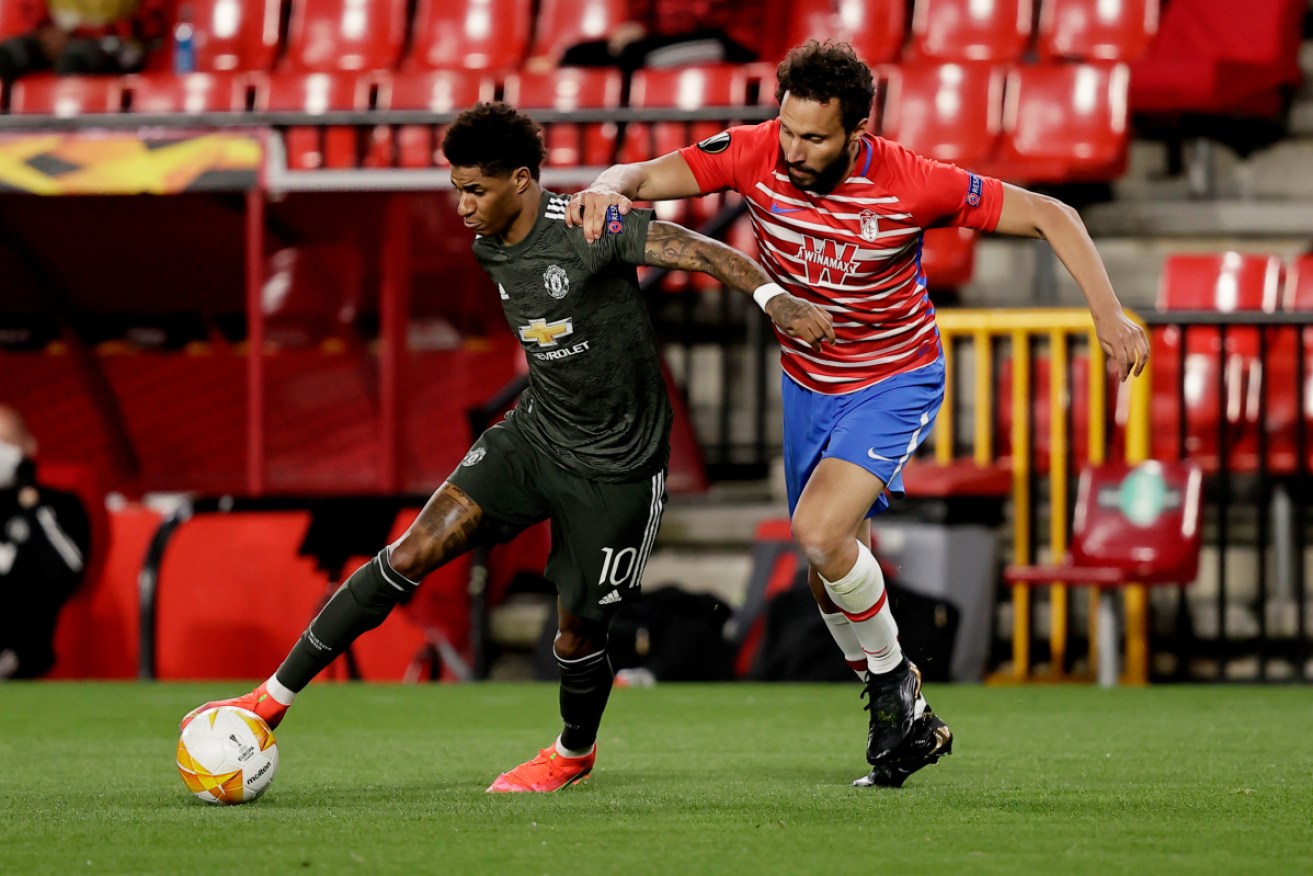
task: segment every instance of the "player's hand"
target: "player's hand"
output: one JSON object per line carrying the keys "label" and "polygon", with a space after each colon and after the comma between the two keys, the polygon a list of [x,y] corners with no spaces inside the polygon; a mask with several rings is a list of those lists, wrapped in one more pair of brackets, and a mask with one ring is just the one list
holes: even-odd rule
{"label": "player's hand", "polygon": [[834,342],[835,337],[832,318],[828,312],[818,306],[790,294],[778,294],[767,302],[765,311],[784,334],[807,343],[814,351],[819,351],[823,342]]}
{"label": "player's hand", "polygon": [[608,189],[589,188],[572,195],[567,205],[565,219],[567,227],[583,226],[585,241],[592,243],[602,237],[607,207],[616,206],[622,216],[628,213],[632,207],[632,202],[629,198]]}
{"label": "player's hand", "polygon": [[1139,376],[1148,362],[1149,354],[1149,341],[1144,329],[1119,309],[1102,317],[1095,315],[1095,328],[1100,345],[1107,356],[1115,362],[1119,380],[1124,382],[1130,375]]}

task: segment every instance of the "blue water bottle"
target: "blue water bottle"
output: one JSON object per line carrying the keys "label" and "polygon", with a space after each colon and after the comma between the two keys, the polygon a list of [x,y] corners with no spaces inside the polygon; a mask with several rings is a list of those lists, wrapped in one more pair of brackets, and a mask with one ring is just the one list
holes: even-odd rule
{"label": "blue water bottle", "polygon": [[173,67],[176,74],[187,74],[195,71],[196,67],[195,42],[195,34],[191,19],[191,8],[189,4],[182,6],[179,10],[179,17],[173,29]]}

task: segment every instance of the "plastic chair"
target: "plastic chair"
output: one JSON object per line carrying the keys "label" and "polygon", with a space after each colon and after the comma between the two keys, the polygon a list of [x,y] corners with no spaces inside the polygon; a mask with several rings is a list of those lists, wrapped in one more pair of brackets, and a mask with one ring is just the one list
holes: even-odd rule
{"label": "plastic chair", "polygon": [[913,12],[910,49],[910,57],[951,61],[1012,62],[1019,60],[1027,48],[1032,31],[1033,9],[1032,0],[916,0]]}
{"label": "plastic chair", "polygon": [[[504,93],[506,102],[530,112],[536,109],[548,109],[563,112],[592,109],[612,109],[620,106],[622,78],[617,70],[563,68],[545,73],[521,73],[510,76],[505,80]],[[547,164],[554,166],[605,165],[612,161],[616,143],[617,130],[615,123],[561,123],[546,124]]]}
{"label": "plastic chair", "polygon": [[766,57],[781,55],[791,47],[812,39],[835,39],[850,43],[868,65],[897,61],[905,40],[907,27],[907,5],[905,0],[803,0],[786,4],[784,25],[776,31],[785,35],[783,44],[776,44],[772,53]]}
{"label": "plastic chair", "polygon": [[32,75],[20,78],[12,84],[10,94],[10,114],[51,115],[62,119],[92,113],[111,113],[120,111],[122,90],[119,81],[116,77]]}
{"label": "plastic chair", "polygon": [[[283,72],[255,80],[256,91],[255,104],[257,110],[276,112],[302,112],[313,115],[331,111],[346,111],[366,108],[368,104],[368,82],[351,74],[316,72]],[[289,169],[342,168],[356,166],[356,131],[348,126],[320,127],[306,125],[287,128],[284,141]]]}
{"label": "plastic chair", "polygon": [[125,79],[124,86],[130,97],[131,110],[136,113],[162,114],[173,113],[197,114],[211,112],[242,112],[245,108],[245,88],[237,77],[230,74],[194,73],[180,76],[169,73],[149,73]]}
{"label": "plastic chair", "polygon": [[1160,4],[1159,0],[1045,0],[1041,5],[1037,38],[1038,55],[1044,60],[1133,61],[1142,54],[1157,31]]}
{"label": "plastic chair", "polygon": [[[477,73],[453,70],[411,70],[381,73],[374,79],[378,86],[376,108],[385,111],[390,110],[429,111],[435,113],[453,113],[477,103],[493,100],[496,84],[492,79]],[[420,125],[403,125],[395,129],[380,125],[374,129],[365,162],[366,166],[383,167],[425,168],[435,166],[449,166],[439,147],[446,126]],[[395,163],[393,159],[394,141],[396,154]]]}
{"label": "plastic chair", "polygon": [[1009,566],[1004,572],[1004,582],[1018,586],[1085,585],[1099,588],[1098,616],[1098,681],[1104,687],[1117,685],[1119,669],[1118,626],[1114,591],[1133,584],[1156,585],[1192,583],[1197,576],[1201,543],[1202,472],[1193,464],[1150,461],[1139,464],[1112,463],[1084,468],[1080,476],[1069,553],[1058,565]]}
{"label": "plastic chair", "polygon": [[195,33],[195,63],[197,72],[223,72],[267,70],[272,66],[279,47],[280,3],[276,0],[187,0]]}
{"label": "plastic chair", "polygon": [[406,25],[405,0],[293,0],[285,65],[288,70],[328,72],[335,71],[366,71],[392,68],[397,63],[404,42]]}
{"label": "plastic chair", "polygon": [[566,50],[577,43],[604,39],[615,27],[630,19],[629,3],[624,0],[541,0],[536,19],[532,44],[527,64],[532,69],[541,69],[542,65],[556,66]]}
{"label": "plastic chair", "polygon": [[995,173],[1031,183],[1051,184],[1078,181],[1109,181],[1124,174],[1128,151],[1127,93],[1129,84],[1129,68],[1125,65],[1064,64],[1013,68],[1007,77],[1003,122]]}
{"label": "plastic chair", "polygon": [[881,135],[927,157],[977,170],[987,167],[993,157],[1001,126],[1005,72],[1002,68],[952,63],[940,64],[920,64],[880,68],[886,96],[880,124]]}
{"label": "plastic chair", "polygon": [[414,22],[412,48],[404,65],[410,68],[437,69],[457,69],[502,72],[518,69],[525,55],[530,36],[532,0],[419,0]]}

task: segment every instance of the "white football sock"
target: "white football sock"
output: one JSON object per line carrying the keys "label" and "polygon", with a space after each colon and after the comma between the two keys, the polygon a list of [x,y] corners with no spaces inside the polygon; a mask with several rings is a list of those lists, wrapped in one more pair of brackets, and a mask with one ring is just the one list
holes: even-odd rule
{"label": "white football sock", "polygon": [[860,680],[864,680],[865,673],[867,668],[867,658],[847,617],[841,612],[830,614],[820,609],[821,615],[834,639],[844,655],[845,660],[854,671]]}
{"label": "white football sock", "polygon": [[832,582],[820,576],[832,599],[846,617],[854,634],[866,656],[871,673],[884,673],[896,668],[904,657],[897,638],[898,630],[888,605],[883,576],[878,563],[866,545],[857,541],[858,557],[853,567],[844,577]]}
{"label": "white football sock", "polygon": [[593,748],[581,751],[576,751],[563,747],[559,736],[555,744],[556,751],[562,756],[570,758],[578,758],[586,756],[592,752]]}
{"label": "white football sock", "polygon": [[275,673],[265,683],[266,690],[271,697],[277,702],[285,706],[290,706],[295,700],[297,693],[279,682]]}

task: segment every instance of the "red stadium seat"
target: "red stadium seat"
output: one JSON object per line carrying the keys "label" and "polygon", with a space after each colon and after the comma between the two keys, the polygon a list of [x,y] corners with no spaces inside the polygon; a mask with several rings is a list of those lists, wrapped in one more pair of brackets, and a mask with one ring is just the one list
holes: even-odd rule
{"label": "red stadium seat", "polygon": [[1043,0],[1040,11],[1037,47],[1041,60],[1133,61],[1142,54],[1157,31],[1160,0]]}
{"label": "red stadium seat", "polygon": [[85,114],[118,112],[121,108],[122,90],[119,80],[113,77],[93,76],[74,76],[32,75],[23,77],[12,83],[10,95],[10,112],[14,114],[40,114],[66,118]]}
{"label": "red stadium seat", "polygon": [[[1252,394],[1261,383],[1258,329],[1242,327],[1228,329],[1224,350],[1219,329],[1211,327],[1194,327],[1185,331],[1185,373],[1180,370],[1182,330],[1174,326],[1153,331],[1152,428],[1155,455],[1175,456],[1179,449],[1211,471],[1220,463],[1219,428],[1227,438],[1227,464],[1237,470],[1251,470],[1257,463],[1256,445],[1257,413]],[[1157,309],[1162,312],[1199,310],[1223,312],[1247,311],[1276,312],[1282,293],[1283,264],[1274,255],[1231,253],[1176,255],[1167,258],[1160,281]],[[1185,447],[1178,447],[1181,430],[1179,411],[1182,397],[1186,406]],[[1224,396],[1218,400],[1219,380]]]}
{"label": "red stadium seat", "polygon": [[1002,68],[948,63],[944,64],[922,64],[881,68],[881,77],[885,84],[886,98],[880,126],[881,135],[927,157],[977,170],[986,169],[993,157],[1001,126],[1005,72]]}
{"label": "red stadium seat", "polygon": [[239,112],[245,109],[245,89],[236,77],[226,74],[194,73],[181,76],[168,73],[150,73],[125,79],[125,87],[130,96],[130,105],[133,112],[156,114],[179,113],[194,114],[212,112]]}
{"label": "red stadium seat", "polygon": [[41,21],[46,11],[45,3],[40,0],[0,0],[0,40],[29,33]]}
{"label": "red stadium seat", "polygon": [[905,40],[907,21],[907,5],[905,0],[803,0],[785,4],[786,22],[774,31],[785,37],[783,43],[774,45],[766,57],[781,55],[791,47],[812,39],[838,39],[852,44],[858,55],[869,65],[893,61],[898,58]]}
{"label": "red stadium seat", "polygon": [[195,32],[196,70],[203,72],[217,72],[267,70],[272,66],[279,44],[279,25],[280,3],[276,0],[188,0]]}
{"label": "red stadium seat", "polygon": [[1018,67],[1008,73],[1002,130],[995,174],[1031,183],[1057,183],[1077,181],[1105,181],[1117,178],[1125,172],[1128,150],[1127,95],[1130,71],[1125,64],[1106,65],[1070,64]]}
{"label": "red stadium seat", "polygon": [[1141,464],[1111,463],[1085,468],[1080,475],[1069,553],[1059,564],[1050,566],[1008,566],[1003,579],[1011,585],[1046,586],[1053,584],[1091,585],[1100,588],[1099,628],[1099,682],[1106,686],[1117,684],[1117,615],[1112,591],[1131,584],[1189,584],[1197,577],[1202,539],[1202,472],[1192,464],[1150,461]]}
{"label": "red stadium seat", "polygon": [[1019,60],[1025,51],[1031,35],[1033,11],[1032,0],[916,0],[913,13],[910,53],[911,57],[948,61],[1011,62]]}
{"label": "red stadium seat", "polygon": [[[478,102],[491,100],[495,92],[495,81],[478,74],[452,70],[413,70],[382,74],[376,79],[378,83],[377,110],[403,110],[448,113],[459,111]],[[394,136],[392,129],[382,126],[375,128],[366,160],[366,166],[394,166],[417,168],[448,165],[440,150],[443,128],[427,125],[403,125],[395,131],[396,159],[392,158]]]}
{"label": "red stadium seat", "polygon": [[[1090,385],[1090,358],[1084,351],[1070,354],[1065,403],[1058,415],[1068,420],[1067,443],[1075,463],[1081,465],[1089,461],[1091,400]],[[1047,474],[1051,464],[1053,407],[1051,403],[1052,359],[1046,354],[1033,357],[1030,381],[1031,444],[1035,471]],[[1012,392],[1013,359],[1005,358],[999,364],[996,403],[998,430],[997,444],[999,456],[1010,458],[1013,453],[1012,430],[1013,425]],[[1103,409],[1110,418],[1114,412],[1117,388],[1115,378],[1106,382]]]}
{"label": "red stadium seat", "polygon": [[519,68],[525,55],[530,35],[532,0],[419,0],[413,28],[413,45],[406,62],[407,66],[431,69],[457,69],[506,72]]}
{"label": "red stadium seat", "polygon": [[[546,73],[518,73],[507,77],[503,90],[506,102],[531,113],[535,108],[568,112],[577,110],[618,108],[620,104],[622,83],[619,72],[615,70],[564,68]],[[608,122],[586,124],[556,123],[546,125],[547,164],[555,166],[602,165],[612,162],[616,141],[616,124]]]}
{"label": "red stadium seat", "polygon": [[[366,108],[368,104],[368,82],[351,74],[286,72],[256,79],[255,110],[274,112],[302,112],[313,115],[331,111],[346,111]],[[285,140],[288,167],[294,169],[343,168],[354,166],[356,162],[356,131],[346,126],[319,127],[298,126],[287,129]]]}
{"label": "red stadium seat", "polygon": [[[707,107],[738,107],[746,104],[748,81],[741,67],[733,65],[640,70],[633,75],[629,95],[629,107],[637,109],[667,109],[692,110]],[[626,162],[647,160],[674,151],[718,133],[727,126],[720,121],[692,122],[630,123],[626,129],[622,157]]]}
{"label": "red stadium seat", "polygon": [[928,289],[956,289],[970,282],[974,267],[974,247],[977,235],[971,228],[928,228],[924,233],[920,258]]}
{"label": "red stadium seat", "polygon": [[[1277,327],[1268,330],[1267,356],[1262,369],[1263,384],[1260,391],[1266,391],[1266,411],[1258,419],[1266,424],[1269,442],[1268,451],[1271,467],[1280,474],[1297,471],[1297,441],[1298,419],[1303,417],[1306,446],[1306,471],[1313,468],[1313,328]],[[1303,254],[1290,264],[1282,297],[1282,310],[1306,313],[1313,311],[1313,254]],[[1298,376],[1298,343],[1304,347],[1303,374]],[[1257,393],[1251,390],[1249,399],[1257,406]]]}
{"label": "red stadium seat", "polygon": [[526,66],[533,70],[557,65],[566,49],[577,43],[603,39],[620,24],[629,20],[629,3],[625,0],[541,0],[537,16],[532,46]]}
{"label": "red stadium seat", "polygon": [[306,71],[368,71],[393,68],[398,61],[405,38],[406,24],[406,3],[399,0],[293,0],[285,64],[288,69]]}

